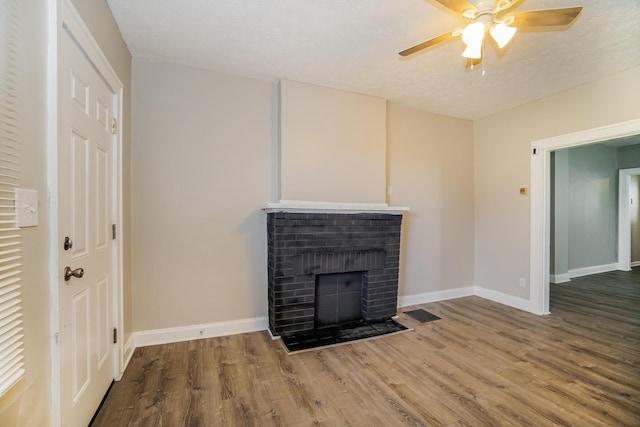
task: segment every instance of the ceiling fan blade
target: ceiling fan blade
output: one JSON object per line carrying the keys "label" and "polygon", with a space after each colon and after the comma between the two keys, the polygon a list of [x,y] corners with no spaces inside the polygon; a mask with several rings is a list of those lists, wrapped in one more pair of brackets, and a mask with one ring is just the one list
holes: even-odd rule
{"label": "ceiling fan blade", "polygon": [[500,15],[501,14],[505,13],[509,10],[512,9],[524,0],[495,0],[494,5],[494,9],[496,9]]}
{"label": "ceiling fan blade", "polygon": [[459,14],[463,12],[463,11],[467,9],[471,9],[475,11],[477,8],[466,0],[434,0],[436,1],[444,6],[449,9]]}
{"label": "ceiling fan blade", "polygon": [[436,37],[431,39],[399,52],[399,56],[407,56],[427,48],[440,43],[448,41],[454,37],[451,32],[449,32]]}
{"label": "ceiling fan blade", "polygon": [[515,12],[513,15],[514,19],[512,25],[520,28],[524,27],[551,26],[562,26],[570,24],[580,13],[583,7],[574,7],[570,8],[554,9],[533,11]]}

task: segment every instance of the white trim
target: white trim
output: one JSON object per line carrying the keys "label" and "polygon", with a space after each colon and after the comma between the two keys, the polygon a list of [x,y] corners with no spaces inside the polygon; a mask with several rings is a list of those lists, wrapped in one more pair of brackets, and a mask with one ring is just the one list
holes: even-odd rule
{"label": "white trim", "polygon": [[48,1],[48,35],[47,58],[47,180],[48,189],[47,203],[49,218],[49,281],[50,299],[49,304],[51,364],[50,363],[51,375],[50,390],[51,398],[50,427],[61,427],[61,398],[60,393],[61,383],[60,366],[61,368],[60,348],[58,344],[60,318],[59,313],[58,268],[58,208],[57,204],[58,174],[57,136],[58,128],[58,110],[57,106],[58,92],[58,5],[56,1]]}
{"label": "white trim", "polygon": [[[194,340],[262,331],[267,331],[272,339],[279,339],[279,336],[274,336],[268,328],[268,317],[257,317],[244,319],[178,327],[134,332],[125,345],[127,356],[125,360],[128,363],[135,348]],[[471,296],[476,296],[518,309],[529,312],[530,302],[524,299],[477,286],[470,286],[458,288],[404,296],[400,296],[398,306],[404,308],[411,306]]]}
{"label": "white trim", "polygon": [[199,339],[216,337],[261,331],[268,329],[268,317],[257,317],[231,321],[227,321],[212,323],[169,328],[134,332],[135,340],[135,348],[140,347]]}
{"label": "white trim", "polygon": [[111,90],[117,93],[124,86],[114,69],[102,51],[99,45],[73,5],[72,0],[60,0],[60,6],[59,15],[61,19],[60,23],[63,28],[66,27],[76,40],[92,63],[97,68]]}
{"label": "white trim", "polygon": [[633,261],[635,262],[631,262],[631,264],[630,264],[632,268],[635,267],[636,267],[640,266],[640,261]]}
{"label": "white trim", "polygon": [[[549,253],[550,231],[550,202],[549,198],[550,190],[550,152],[560,149],[589,144],[606,140],[640,134],[640,118],[629,121],[559,136],[533,141],[531,145],[532,152],[531,161],[531,217],[530,250],[530,299],[531,303],[530,312],[537,314],[547,314],[549,310]],[[536,154],[532,154],[535,149]]]}
{"label": "white trim", "polygon": [[262,209],[268,213],[277,212],[304,213],[346,213],[350,214],[357,213],[382,213],[399,215],[410,210],[408,207],[391,207],[384,203],[352,203],[330,202],[282,200],[277,203],[268,203],[266,208]]}
{"label": "white trim", "polygon": [[474,295],[474,286],[466,287],[430,292],[419,294],[400,296],[398,298],[398,307],[405,307],[422,304],[441,301]]}
{"label": "white trim", "polygon": [[571,277],[569,273],[565,273],[561,274],[551,274],[549,275],[550,283],[558,284],[570,282]]}
{"label": "white trim", "polygon": [[511,307],[528,312],[530,312],[530,301],[522,298],[510,295],[494,290],[476,286],[474,292],[476,296],[489,300]]}
{"label": "white trim", "polygon": [[586,267],[575,269],[570,269],[568,273],[571,278],[586,276],[594,274],[604,273],[605,272],[614,271],[618,269],[618,263],[612,263],[608,264],[596,266]]}
{"label": "white trim", "polygon": [[630,178],[634,175],[640,175],[640,168],[619,169],[618,201],[618,269],[628,272],[631,268],[631,241],[630,206]]}
{"label": "white trim", "polygon": [[280,339],[281,338],[278,334],[278,336],[273,335],[272,331],[268,328],[267,327],[267,331],[269,335],[272,340]]}
{"label": "white trim", "polygon": [[122,370],[124,371],[130,362],[133,356],[134,352],[136,348],[135,343],[135,337],[132,333],[127,340],[124,345],[124,349],[123,354],[124,352],[123,365]]}

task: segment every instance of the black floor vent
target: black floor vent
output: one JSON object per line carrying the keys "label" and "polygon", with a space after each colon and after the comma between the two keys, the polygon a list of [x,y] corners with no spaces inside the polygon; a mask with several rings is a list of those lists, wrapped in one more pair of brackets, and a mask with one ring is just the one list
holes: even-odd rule
{"label": "black floor vent", "polygon": [[418,309],[414,310],[403,312],[421,323],[424,323],[439,319],[441,318],[423,309]]}

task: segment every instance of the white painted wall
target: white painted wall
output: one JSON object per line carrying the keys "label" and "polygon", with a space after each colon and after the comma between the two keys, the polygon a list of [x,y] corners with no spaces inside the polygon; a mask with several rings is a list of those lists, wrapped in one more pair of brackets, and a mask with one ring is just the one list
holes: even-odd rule
{"label": "white painted wall", "polygon": [[341,202],[364,202],[381,203],[385,202],[386,162],[386,103],[384,99],[290,81],[284,80],[280,82],[280,200],[297,200]]}
{"label": "white painted wall", "polygon": [[393,193],[387,198],[391,205],[411,207],[411,211],[404,215],[403,220],[399,293],[402,297],[449,290],[473,285],[474,222],[473,145],[473,122],[407,109],[390,103],[387,108],[388,146],[388,181]]}
{"label": "white painted wall", "polygon": [[134,327],[136,331],[266,316],[267,299],[266,272],[266,216],[260,209],[270,201],[274,160],[272,149],[272,86],[266,82],[219,74],[171,64],[135,59],[133,70],[133,102],[132,191],[132,234],[133,244],[132,265],[134,285]]}
{"label": "white painted wall", "polygon": [[[272,198],[279,157],[282,169],[297,156],[306,162],[308,141],[295,139],[280,145],[280,156],[273,149],[277,116],[274,112],[273,86],[268,83],[137,58],[134,62],[133,234],[134,328],[139,331],[219,322],[266,316],[266,237],[265,214],[259,210]],[[357,137],[351,148],[346,140],[328,155],[330,159],[344,152],[370,159],[365,172],[376,185],[366,189],[359,185],[333,201],[388,202],[393,205],[412,207],[404,221],[400,297],[471,286],[473,281],[473,123],[469,121],[440,116],[390,105],[388,116],[382,115],[382,124],[374,120],[360,125],[378,132],[389,128],[389,178],[394,194],[385,199],[387,136],[383,131],[383,152],[370,143],[363,147]],[[307,93],[309,105],[328,94],[332,103],[344,98],[333,109],[357,109],[363,99],[358,95],[304,85],[296,94],[298,104],[305,104],[303,93]],[[313,193],[327,172],[334,173],[334,167],[323,167],[308,176],[312,200],[331,200],[330,194]],[[284,186],[297,178],[284,172],[280,178]],[[363,98],[379,112],[379,100]],[[346,112],[339,117],[358,115]],[[363,188],[362,195],[354,191]]]}
{"label": "white painted wall", "polygon": [[519,288],[519,278],[530,278],[530,198],[518,194],[518,187],[530,183],[530,145],[531,141],[639,118],[640,97],[635,96],[640,90],[640,66],[625,71],[555,95],[481,119],[474,122],[475,146],[475,284],[505,294],[529,300],[529,288]]}

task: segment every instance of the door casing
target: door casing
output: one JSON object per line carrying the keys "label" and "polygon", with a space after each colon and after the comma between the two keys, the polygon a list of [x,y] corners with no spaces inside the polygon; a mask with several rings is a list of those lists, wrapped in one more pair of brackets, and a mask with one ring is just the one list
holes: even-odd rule
{"label": "door casing", "polygon": [[598,142],[640,134],[640,118],[615,124],[534,141],[531,144],[531,181],[530,270],[530,312],[541,315],[549,314],[549,281],[550,245],[550,152],[561,149],[580,146]]}

